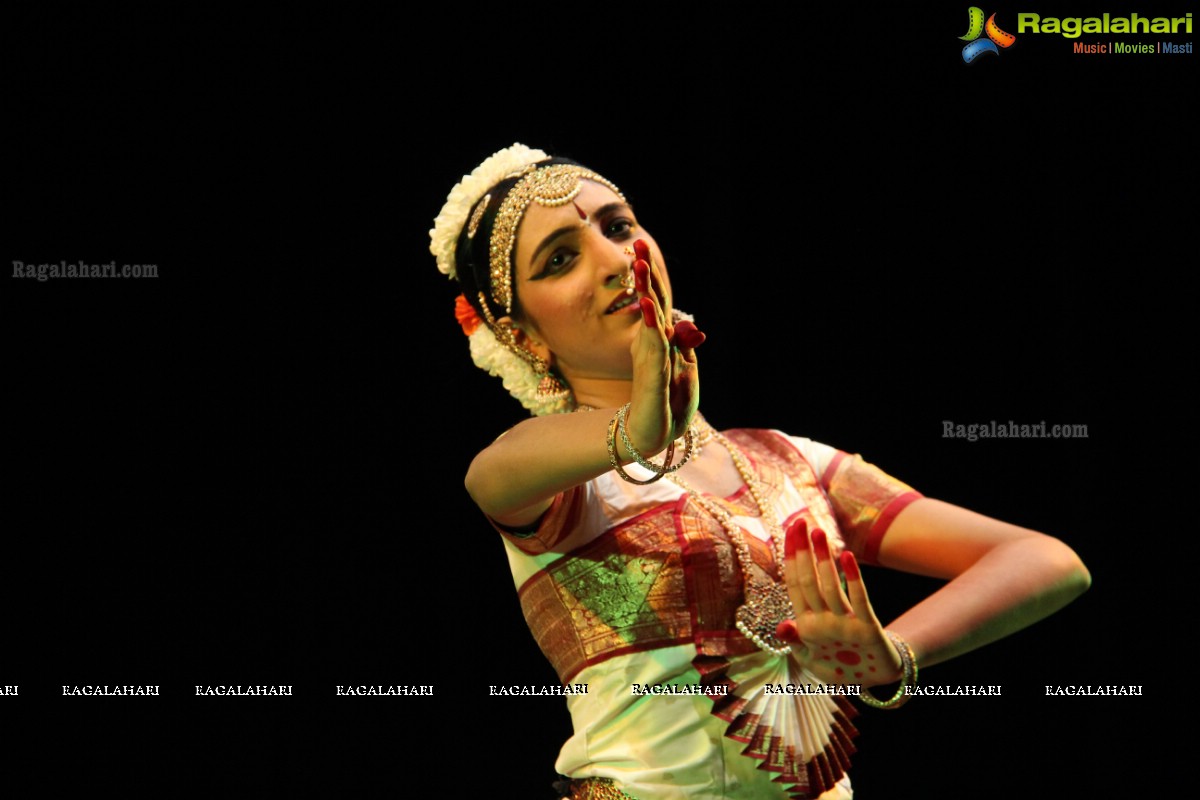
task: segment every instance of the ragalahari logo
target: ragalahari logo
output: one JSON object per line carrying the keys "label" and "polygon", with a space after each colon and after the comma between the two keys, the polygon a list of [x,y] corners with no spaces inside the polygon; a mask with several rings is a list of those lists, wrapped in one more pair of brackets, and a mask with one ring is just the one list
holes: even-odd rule
{"label": "ragalahari logo", "polygon": [[[982,54],[987,53],[999,54],[999,48],[1009,48],[1015,41],[1017,37],[1000,29],[995,22],[995,13],[984,22],[984,13],[980,7],[970,7],[968,11],[968,32],[959,39],[969,42],[962,50],[962,57],[965,63],[969,64]],[[987,38],[982,40],[980,36],[986,32]]]}

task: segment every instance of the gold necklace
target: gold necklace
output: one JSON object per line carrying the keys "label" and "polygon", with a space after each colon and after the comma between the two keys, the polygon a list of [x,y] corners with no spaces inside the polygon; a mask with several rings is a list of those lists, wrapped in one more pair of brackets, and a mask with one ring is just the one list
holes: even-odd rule
{"label": "gold necklace", "polygon": [[[693,488],[677,474],[667,476],[715,518],[725,530],[732,544],[744,581],[744,601],[735,613],[735,624],[739,631],[763,650],[778,656],[785,656],[791,649],[790,645],[776,636],[776,628],[783,621],[794,618],[795,614],[785,585],[781,582],[754,580],[750,573],[751,556],[744,532],[725,509]],[[702,432],[701,439],[707,441],[715,440],[725,447],[759,509],[761,518],[772,542],[772,550],[776,567],[782,573],[784,561],[784,534],[774,510],[764,497],[745,457],[728,439],[705,422],[703,426],[713,433],[706,438]]]}
{"label": "gold necklace", "polygon": [[[735,611],[736,628],[763,650],[779,656],[789,653],[792,646],[775,636],[778,624],[796,615],[783,582],[754,580],[748,567],[752,558],[742,530],[727,511],[693,488],[676,472],[665,476],[680,487],[720,523],[732,544],[743,578],[744,603]],[[760,516],[772,542],[772,550],[776,567],[782,573],[784,561],[784,534],[773,509],[761,494],[758,481],[751,470],[745,456],[722,434],[717,431],[696,411],[691,428],[695,429],[694,456],[699,457],[703,446],[715,440],[728,451],[737,470],[759,508]],[[593,406],[579,405],[575,411],[595,410]]]}

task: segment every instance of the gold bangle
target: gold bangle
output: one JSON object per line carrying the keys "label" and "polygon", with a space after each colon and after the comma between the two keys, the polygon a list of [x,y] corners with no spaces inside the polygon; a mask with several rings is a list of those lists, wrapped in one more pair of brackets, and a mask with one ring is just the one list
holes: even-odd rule
{"label": "gold bangle", "polygon": [[915,657],[910,647],[905,640],[895,633],[884,630],[885,634],[896,648],[901,658],[903,674],[900,685],[894,695],[886,701],[882,701],[876,698],[864,687],[860,692],[860,700],[869,706],[876,708],[890,710],[898,708],[912,698],[909,689],[917,686],[918,669]]}
{"label": "gold bangle", "polygon": [[[607,436],[607,447],[611,465],[618,475],[626,481],[638,485],[645,485],[653,483],[663,478],[665,473],[659,473],[646,480],[640,480],[631,476],[624,470],[617,457],[616,436],[618,425],[625,411],[629,404],[625,405],[614,416],[609,424]],[[673,441],[667,451],[668,461],[673,453]]]}
{"label": "gold bangle", "polygon": [[646,459],[636,448],[628,435],[626,424],[627,414],[632,404],[628,403],[618,411],[618,426],[620,437],[627,450],[638,464],[647,470],[656,474],[663,475],[669,474],[677,471],[691,459],[695,451],[695,436],[691,424],[684,433],[685,451],[684,457],[677,464],[671,465],[671,461],[674,453],[674,440],[669,444],[664,456],[664,462],[661,466]]}

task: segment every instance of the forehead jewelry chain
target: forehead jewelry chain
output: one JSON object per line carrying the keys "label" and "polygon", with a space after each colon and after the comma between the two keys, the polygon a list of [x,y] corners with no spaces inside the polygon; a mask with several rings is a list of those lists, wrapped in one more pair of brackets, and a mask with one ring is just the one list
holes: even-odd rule
{"label": "forehead jewelry chain", "polygon": [[[744,603],[736,610],[735,621],[737,629],[763,650],[778,656],[786,655],[791,649],[790,645],[776,636],[776,629],[779,623],[794,618],[795,614],[785,585],[781,582],[754,580],[750,570],[752,557],[742,529],[725,509],[693,488],[676,473],[667,477],[683,489],[721,524],[732,544],[744,581]],[[784,562],[784,534],[773,508],[762,493],[761,485],[753,473],[745,456],[724,436],[705,423],[712,436],[701,434],[702,441],[715,440],[727,449],[733,462],[759,509],[763,524],[770,536],[776,568],[782,573]]]}
{"label": "forehead jewelry chain", "polygon": [[522,176],[502,200],[495,216],[489,244],[489,256],[491,295],[497,306],[505,308],[506,313],[512,313],[513,283],[512,253],[515,248],[517,230],[526,211],[533,202],[552,209],[573,201],[582,189],[581,180],[586,179],[606,186],[624,202],[626,197],[611,182],[592,171],[578,165],[556,164],[538,168],[531,164],[516,174]]}

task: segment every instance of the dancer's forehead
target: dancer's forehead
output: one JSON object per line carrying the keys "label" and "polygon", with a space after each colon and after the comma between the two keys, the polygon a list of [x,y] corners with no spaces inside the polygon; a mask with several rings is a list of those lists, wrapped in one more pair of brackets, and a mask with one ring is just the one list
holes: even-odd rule
{"label": "dancer's forehead", "polygon": [[536,262],[561,241],[567,241],[587,226],[604,222],[618,215],[632,216],[632,209],[622,197],[605,185],[583,178],[579,192],[570,203],[552,207],[532,204],[527,211],[518,230],[513,266],[519,274],[528,274]]}

